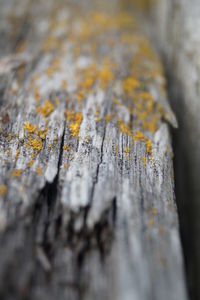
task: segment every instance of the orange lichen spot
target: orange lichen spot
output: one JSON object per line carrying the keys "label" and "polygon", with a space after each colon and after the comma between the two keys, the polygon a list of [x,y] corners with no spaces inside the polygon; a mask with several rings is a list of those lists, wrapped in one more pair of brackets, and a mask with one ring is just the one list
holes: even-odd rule
{"label": "orange lichen spot", "polygon": [[111,120],[111,115],[109,114],[108,113],[105,117],[105,121],[108,122]]}
{"label": "orange lichen spot", "polygon": [[131,153],[130,152],[130,148],[126,147],[128,148],[124,148],[124,152],[127,154]]}
{"label": "orange lichen spot", "polygon": [[83,81],[85,82],[82,82],[82,86],[86,89],[89,90],[92,86],[94,82],[94,79],[92,78],[87,78]]}
{"label": "orange lichen spot", "polygon": [[146,156],[144,156],[143,159],[143,165],[146,166]]}
{"label": "orange lichen spot", "polygon": [[30,160],[28,163],[29,168],[30,167],[34,164],[34,160]]}
{"label": "orange lichen spot", "polygon": [[16,162],[18,158],[20,153],[20,149],[18,148],[16,151],[15,162]]}
{"label": "orange lichen spot", "polygon": [[145,139],[145,137],[143,133],[141,131],[137,130],[136,130],[133,138],[138,141],[141,141]]}
{"label": "orange lichen spot", "polygon": [[100,115],[99,111],[96,111],[95,114],[95,121],[98,122],[102,119],[100,119]]}
{"label": "orange lichen spot", "polygon": [[124,151],[126,155],[126,159],[129,160],[129,158],[130,148],[124,148]]}
{"label": "orange lichen spot", "polygon": [[55,100],[54,100],[57,107],[60,103],[60,99],[57,97],[55,97]]}
{"label": "orange lichen spot", "polygon": [[80,90],[78,96],[79,100],[82,100],[85,94],[85,92],[87,92],[91,89],[97,78],[97,68],[96,64],[91,64],[86,68],[82,69],[81,67],[80,71],[81,77],[81,82],[79,82],[79,88]]}
{"label": "orange lichen spot", "polygon": [[36,129],[36,125],[31,124],[30,122],[26,122],[24,125],[24,129],[28,131],[28,133],[33,133]]}
{"label": "orange lichen spot", "polygon": [[143,122],[143,128],[150,132],[154,133],[155,131],[156,133],[157,125],[157,118],[153,118],[152,121],[147,122]]}
{"label": "orange lichen spot", "polygon": [[118,145],[116,144],[114,145],[114,149],[115,157],[117,155],[118,151]]}
{"label": "orange lichen spot", "polygon": [[43,169],[40,167],[36,167],[36,169],[35,170],[38,175],[43,175]]}
{"label": "orange lichen spot", "polygon": [[56,57],[52,60],[52,64],[54,68],[58,71],[60,70],[61,65],[61,61],[60,57]]}
{"label": "orange lichen spot", "polygon": [[83,115],[80,113],[78,113],[73,110],[67,110],[66,109],[65,114],[67,121],[70,121],[68,122],[73,121],[77,121],[78,117],[79,119],[79,114]]}
{"label": "orange lichen spot", "polygon": [[140,9],[146,11],[150,10],[150,8],[152,8],[155,2],[154,0],[135,0],[133,1],[135,6]]}
{"label": "orange lichen spot", "polygon": [[35,81],[39,79],[39,73],[36,73],[33,77],[33,81]]}
{"label": "orange lichen spot", "polygon": [[116,21],[118,25],[119,28],[123,27],[124,28],[132,28],[132,30],[135,26],[135,21],[132,15],[126,12],[124,12],[120,13],[116,18]]}
{"label": "orange lichen spot", "polygon": [[12,175],[16,177],[19,177],[21,175],[22,171],[23,170],[18,169],[15,169],[12,171]]}
{"label": "orange lichen spot", "polygon": [[34,96],[36,101],[39,101],[40,97],[39,91],[38,87],[35,87],[34,92]]}
{"label": "orange lichen spot", "polygon": [[53,112],[55,108],[53,104],[48,100],[46,100],[43,106],[41,106],[37,107],[36,111],[42,115],[42,116],[46,118],[47,117]]}
{"label": "orange lichen spot", "polygon": [[146,151],[148,154],[152,154],[152,141],[148,139],[146,139],[145,143],[146,141]]}
{"label": "orange lichen spot", "polygon": [[42,130],[38,128],[37,127],[36,134],[43,140],[44,140],[46,136],[48,128],[48,125],[47,127],[46,125],[44,130]]}
{"label": "orange lichen spot", "polygon": [[119,106],[120,105],[120,101],[116,98],[115,99],[114,97],[113,102],[116,106]]}
{"label": "orange lichen spot", "polygon": [[5,184],[1,184],[3,185],[0,185],[0,196],[4,197],[6,195],[7,191],[7,186]]}
{"label": "orange lichen spot", "polygon": [[169,150],[168,148],[168,144],[165,149],[165,153],[167,154]]}
{"label": "orange lichen spot", "polygon": [[112,19],[108,17],[105,13],[95,11],[94,13],[93,11],[91,18],[92,16],[92,18],[95,22],[97,24],[102,27],[111,25]]}
{"label": "orange lichen spot", "polygon": [[65,114],[68,121],[72,123],[69,124],[69,128],[71,132],[72,136],[78,136],[80,129],[80,125],[82,121],[82,113],[80,112],[76,113],[78,112],[72,111],[66,111]]}
{"label": "orange lichen spot", "polygon": [[147,92],[141,92],[139,95],[140,98],[145,101],[150,100],[154,102],[155,101],[153,97],[150,93],[146,91]]}
{"label": "orange lichen spot", "polygon": [[84,92],[83,91],[79,91],[76,96],[76,98],[78,101],[82,101],[84,98]]}
{"label": "orange lichen spot", "polygon": [[136,79],[133,77],[129,77],[127,78],[122,81],[122,85],[125,93],[127,93],[129,95],[134,95],[134,90],[139,88],[140,86],[140,82]]}
{"label": "orange lichen spot", "polygon": [[70,150],[70,145],[68,144],[63,146],[63,150],[68,151]]}
{"label": "orange lichen spot", "polygon": [[113,81],[114,77],[114,76],[111,70],[108,66],[103,66],[103,67],[98,73],[98,78],[100,82],[100,84],[103,89],[105,88]]}
{"label": "orange lichen spot", "polygon": [[43,146],[42,140],[40,139],[34,139],[29,141],[30,146],[32,146],[34,150],[38,151],[37,152],[41,150]]}
{"label": "orange lichen spot", "polygon": [[152,209],[152,213],[154,216],[158,215],[158,211],[157,208],[153,207]]}
{"label": "orange lichen spot", "polygon": [[61,83],[62,89],[66,90],[67,86],[67,81],[66,80],[62,80],[62,85]]}
{"label": "orange lichen spot", "polygon": [[71,132],[72,136],[78,136],[80,129],[80,124],[78,123],[71,123],[70,125],[69,123],[69,128]]}
{"label": "orange lichen spot", "polygon": [[154,226],[155,222],[154,219],[150,218],[148,221],[148,223],[150,227]]}
{"label": "orange lichen spot", "polygon": [[134,42],[135,42],[135,38],[134,38],[133,34],[125,32],[126,33],[122,33],[120,37],[120,40],[122,43],[131,44]]}
{"label": "orange lichen spot", "polygon": [[118,121],[118,125],[121,132],[125,134],[131,135],[132,134],[130,128],[129,127],[123,120],[119,119]]}
{"label": "orange lichen spot", "polygon": [[50,67],[49,66],[46,70],[46,74],[48,77],[52,77],[54,73],[54,68]]}

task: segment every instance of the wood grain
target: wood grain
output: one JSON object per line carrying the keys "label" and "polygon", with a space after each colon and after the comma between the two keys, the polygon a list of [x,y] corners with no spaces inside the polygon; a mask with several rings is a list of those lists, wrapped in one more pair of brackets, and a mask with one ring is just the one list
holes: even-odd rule
{"label": "wood grain", "polygon": [[1,49],[2,57],[0,62],[1,78],[1,134],[0,157],[1,180],[0,187],[1,200],[0,223],[1,234],[0,263],[0,294],[3,299],[114,299],[187,299],[185,284],[177,214],[174,194],[173,155],[168,125],[177,126],[176,119],[169,106],[165,89],[165,80],[160,61],[131,14],[122,10],[120,1],[67,1],[39,1],[15,1],[16,11],[10,11],[9,1],[3,1],[3,15],[6,20],[14,21],[19,10],[20,33],[17,27],[10,39],[4,27],[5,48]]}

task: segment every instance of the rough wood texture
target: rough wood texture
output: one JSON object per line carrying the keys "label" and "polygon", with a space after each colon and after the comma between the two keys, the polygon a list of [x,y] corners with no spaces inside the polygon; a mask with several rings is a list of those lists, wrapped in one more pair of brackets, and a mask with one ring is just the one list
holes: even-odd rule
{"label": "rough wood texture", "polygon": [[196,0],[189,1],[183,0],[170,1],[166,0],[159,0],[154,3],[153,12],[153,17],[151,21],[151,34],[154,33],[154,38],[157,45],[163,54],[167,72],[169,79],[169,86],[171,103],[179,121],[179,130],[175,135],[177,182],[177,193],[181,219],[182,233],[185,251],[187,268],[190,288],[193,299],[200,299],[200,217],[200,187],[199,183],[200,171],[200,146],[199,142],[200,130],[200,121],[199,117],[200,107],[200,66],[199,62],[200,52],[200,2]]}
{"label": "rough wood texture", "polygon": [[[0,23],[7,24],[1,27],[1,59],[0,63],[1,85],[1,133],[0,156],[1,179],[0,186],[1,201],[0,220],[0,293],[1,299],[117,299],[164,300],[187,299],[185,285],[176,206],[174,198],[173,157],[168,123],[176,127],[176,120],[168,105],[165,90],[165,81],[159,60],[131,15],[121,10],[121,2],[117,1],[62,1],[17,1],[2,1]],[[15,25],[10,32],[11,23]]]}

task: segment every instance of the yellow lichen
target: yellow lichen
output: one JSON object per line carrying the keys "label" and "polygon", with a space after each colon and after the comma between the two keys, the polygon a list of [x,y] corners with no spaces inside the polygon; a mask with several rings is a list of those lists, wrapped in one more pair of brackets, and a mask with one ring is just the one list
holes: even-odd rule
{"label": "yellow lichen", "polygon": [[63,146],[63,150],[69,151],[70,149],[70,145],[68,144]]}
{"label": "yellow lichen", "polygon": [[54,73],[54,69],[52,67],[48,67],[46,70],[46,74],[48,77],[52,77]]}
{"label": "yellow lichen", "polygon": [[154,219],[150,218],[148,221],[148,223],[150,227],[154,226],[155,222]]}
{"label": "yellow lichen", "polygon": [[152,209],[152,213],[154,216],[158,215],[158,211],[156,207],[153,207]]}
{"label": "yellow lichen", "polygon": [[136,79],[132,77],[127,77],[129,78],[124,79],[122,83],[123,88],[125,92],[126,93],[130,95],[134,95],[134,90],[140,87],[140,82]]}
{"label": "yellow lichen", "polygon": [[130,148],[126,147],[128,148],[124,148],[124,151],[126,155],[126,159],[129,160],[129,158]]}
{"label": "yellow lichen", "polygon": [[113,101],[114,105],[119,106],[120,106],[120,101],[116,98],[114,98]]}
{"label": "yellow lichen", "polygon": [[38,175],[43,175],[43,169],[40,167],[36,167],[36,169],[35,170]]}
{"label": "yellow lichen", "polygon": [[38,102],[40,98],[40,96],[38,87],[35,87],[34,94],[35,100]]}
{"label": "yellow lichen", "polygon": [[60,103],[60,99],[57,97],[55,97],[55,100],[54,100],[57,107]]}
{"label": "yellow lichen", "polygon": [[111,120],[111,115],[109,114],[108,113],[105,117],[105,121],[108,122]]}
{"label": "yellow lichen", "polygon": [[38,128],[37,127],[36,133],[38,136],[39,137],[43,140],[45,139],[47,133],[48,127],[47,125],[44,130],[42,130]]}
{"label": "yellow lichen", "polygon": [[34,164],[34,160],[30,160],[28,163],[29,168],[30,167]]}
{"label": "yellow lichen", "polygon": [[82,101],[83,100],[85,95],[83,91],[84,90],[82,90],[78,92],[76,96],[76,98],[78,101]]}
{"label": "yellow lichen", "polygon": [[16,177],[19,177],[21,175],[22,171],[23,170],[18,169],[15,169],[12,171],[12,175]]}
{"label": "yellow lichen", "polygon": [[108,66],[103,66],[103,68],[99,71],[98,76],[98,78],[100,82],[100,84],[103,89],[107,87],[109,83],[111,83],[113,81],[114,77],[112,72],[109,68]]}
{"label": "yellow lichen", "polygon": [[70,122],[69,127],[70,131],[73,137],[78,136],[80,129],[80,125],[82,121],[82,113],[80,112],[71,111],[67,111],[65,112],[67,120]]}
{"label": "yellow lichen", "polygon": [[128,148],[124,148],[124,152],[127,154],[131,153],[130,152],[130,148],[126,147]]}
{"label": "yellow lichen", "polygon": [[150,140],[146,140],[146,150],[148,154],[152,154],[152,141]]}
{"label": "yellow lichen", "polygon": [[144,133],[138,130],[136,130],[134,135],[133,138],[138,141],[141,141],[145,139]]}
{"label": "yellow lichen", "polygon": [[7,186],[5,184],[1,184],[3,185],[0,185],[0,196],[4,197],[6,195],[7,191]]}
{"label": "yellow lichen", "polygon": [[100,115],[99,111],[96,111],[95,114],[95,120],[96,122],[100,122],[101,118],[100,120]]}
{"label": "yellow lichen", "polygon": [[73,137],[78,136],[80,129],[80,124],[78,123],[71,123],[70,125],[69,123],[69,128]]}
{"label": "yellow lichen", "polygon": [[24,125],[24,129],[28,131],[29,133],[33,133],[36,129],[36,126],[31,124],[30,122],[26,122]]}
{"label": "yellow lichen", "polygon": [[34,150],[39,151],[43,148],[43,144],[41,139],[32,139],[34,140],[30,140],[29,144],[32,146]]}
{"label": "yellow lichen", "polygon": [[123,120],[119,119],[118,121],[118,125],[121,132],[128,135],[131,135],[132,133],[129,127],[128,126]]}
{"label": "yellow lichen", "polygon": [[20,149],[18,148],[16,151],[15,162],[16,162],[20,153]]}
{"label": "yellow lichen", "polygon": [[53,104],[48,100],[47,99],[44,103],[44,105],[42,106],[37,107],[36,111],[42,115],[42,116],[46,118],[47,117],[53,112],[55,108]]}
{"label": "yellow lichen", "polygon": [[114,149],[115,157],[117,155],[118,151],[118,145],[116,144],[114,145]]}
{"label": "yellow lichen", "polygon": [[63,90],[66,90],[67,86],[67,81],[66,80],[62,80],[62,84],[61,85]]}

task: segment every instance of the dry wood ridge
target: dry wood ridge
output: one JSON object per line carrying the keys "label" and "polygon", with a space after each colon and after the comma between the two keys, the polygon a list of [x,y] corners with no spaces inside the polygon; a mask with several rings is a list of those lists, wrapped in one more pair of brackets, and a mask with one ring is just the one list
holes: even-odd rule
{"label": "dry wood ridge", "polygon": [[[199,116],[200,108],[200,69],[199,65],[200,49],[200,26],[199,22],[200,10],[200,0],[188,0],[160,0],[158,1],[152,1],[151,22],[147,24],[149,31],[163,55],[166,70],[168,77],[168,87],[170,94],[171,104],[178,118],[179,124],[179,130],[175,132],[174,140],[175,154],[177,201],[180,215],[181,231],[184,249],[189,287],[192,299],[200,299],[200,216],[200,187],[199,183],[200,173],[200,145],[199,141],[200,133],[200,120]],[[146,21],[150,19],[145,18]]]}
{"label": "dry wood ridge", "polygon": [[63,1],[42,1],[14,0],[1,2],[0,33],[1,46],[0,53],[1,98],[0,117],[1,126],[0,163],[1,174],[0,181],[1,206],[0,215],[0,295],[2,299],[152,299],[165,300],[186,299],[185,286],[176,207],[174,198],[173,157],[168,123],[176,126],[176,120],[168,104],[165,89],[165,80],[160,62],[146,38],[139,29],[133,16],[122,10],[120,1]]}

